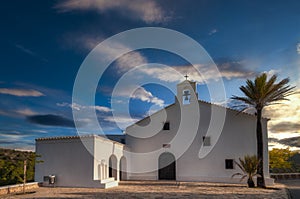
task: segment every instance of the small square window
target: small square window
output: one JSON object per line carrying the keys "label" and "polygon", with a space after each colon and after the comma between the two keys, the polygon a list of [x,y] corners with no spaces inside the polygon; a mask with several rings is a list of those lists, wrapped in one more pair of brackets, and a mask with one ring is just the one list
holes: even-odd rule
{"label": "small square window", "polygon": [[211,146],[211,144],[210,137],[203,136],[203,146]]}
{"label": "small square window", "polygon": [[225,162],[225,168],[228,169],[233,169],[233,161],[234,163],[233,159],[226,159]]}
{"label": "small square window", "polygon": [[165,122],[163,128],[163,130],[170,130],[170,122]]}

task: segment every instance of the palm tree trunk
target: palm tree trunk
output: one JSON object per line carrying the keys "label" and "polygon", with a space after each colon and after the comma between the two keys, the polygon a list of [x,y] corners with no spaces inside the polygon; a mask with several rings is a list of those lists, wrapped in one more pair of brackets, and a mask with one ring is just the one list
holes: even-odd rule
{"label": "palm tree trunk", "polygon": [[248,187],[250,188],[254,188],[255,186],[254,182],[252,177],[249,177],[247,181]]}
{"label": "palm tree trunk", "polygon": [[258,172],[259,176],[257,178],[257,186],[263,188],[267,187],[265,185],[265,184],[263,167],[264,163],[263,152],[263,141],[262,126],[261,122],[262,114],[262,110],[261,108],[257,108],[257,124],[256,128],[257,144],[257,156],[260,161],[259,161],[257,174]]}

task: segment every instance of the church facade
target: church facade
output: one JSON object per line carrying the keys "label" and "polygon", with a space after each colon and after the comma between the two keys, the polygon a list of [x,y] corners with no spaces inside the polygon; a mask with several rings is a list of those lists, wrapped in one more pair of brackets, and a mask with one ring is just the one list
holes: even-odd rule
{"label": "church facade", "polygon": [[[126,128],[125,134],[105,137],[97,135],[85,136],[44,138],[36,139],[36,153],[40,155],[44,163],[36,165],[36,181],[43,182],[48,175],[56,175],[56,186],[97,187],[107,188],[118,185],[119,180],[165,180],[238,183],[240,179],[230,177],[234,174],[241,171],[234,162],[246,155],[256,155],[256,116],[245,113],[238,114],[238,111],[198,100],[195,82],[185,80],[177,85],[177,95],[175,99],[175,103],[153,114]],[[267,185],[274,183],[269,174],[267,119],[262,118],[264,149],[264,171]]]}

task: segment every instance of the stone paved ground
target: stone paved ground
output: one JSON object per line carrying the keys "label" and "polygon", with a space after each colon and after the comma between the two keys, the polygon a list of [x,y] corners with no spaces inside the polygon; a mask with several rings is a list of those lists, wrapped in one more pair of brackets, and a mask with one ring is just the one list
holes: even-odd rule
{"label": "stone paved ground", "polygon": [[279,180],[279,182],[287,186],[287,188],[289,191],[291,198],[292,199],[299,199],[300,197],[300,179],[289,179],[287,180]]}
{"label": "stone paved ground", "polygon": [[11,195],[1,196],[0,198],[73,198],[99,198],[103,199],[122,198],[129,198],[140,199],[144,198],[159,199],[194,198],[216,198],[235,199],[242,198],[251,199],[255,198],[264,199],[288,199],[284,185],[277,184],[273,187],[268,189],[248,188],[244,185],[234,184],[212,183],[184,182],[179,183],[173,182],[163,182],[159,181],[155,182],[133,181],[123,183],[118,187],[107,189],[77,188],[50,188],[42,187],[35,190],[35,193],[31,193],[24,195]]}

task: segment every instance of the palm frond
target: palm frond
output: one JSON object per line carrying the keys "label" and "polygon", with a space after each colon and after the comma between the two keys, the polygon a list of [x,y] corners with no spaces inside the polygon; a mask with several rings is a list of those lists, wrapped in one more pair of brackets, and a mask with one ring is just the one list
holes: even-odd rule
{"label": "palm frond", "polygon": [[249,176],[247,175],[246,175],[242,176],[242,178],[240,179],[240,183],[242,181],[247,177]]}
{"label": "palm frond", "polygon": [[241,181],[246,177],[251,178],[254,176],[258,175],[257,173],[257,169],[260,162],[255,155],[251,156],[247,155],[242,159],[243,158],[239,158],[239,162],[234,161],[237,166],[241,169],[243,173],[236,173],[231,176],[233,177],[237,175],[242,176]]}
{"label": "palm frond", "polygon": [[256,77],[254,81],[248,79],[245,86],[240,86],[240,90],[244,93],[245,97],[233,96],[230,98],[232,99],[244,102],[244,103],[249,105],[252,106],[257,109],[261,109],[265,106],[271,105],[275,104],[272,102],[277,102],[285,100],[288,100],[287,97],[295,93],[294,88],[295,90],[295,86],[291,86],[288,84],[290,80],[286,78],[276,83],[277,79],[277,75],[273,75],[268,79],[267,75],[268,74],[264,73]]}
{"label": "palm frond", "polygon": [[242,176],[246,174],[238,173],[236,173],[232,175],[231,178],[234,178],[236,176]]}

